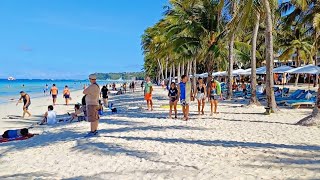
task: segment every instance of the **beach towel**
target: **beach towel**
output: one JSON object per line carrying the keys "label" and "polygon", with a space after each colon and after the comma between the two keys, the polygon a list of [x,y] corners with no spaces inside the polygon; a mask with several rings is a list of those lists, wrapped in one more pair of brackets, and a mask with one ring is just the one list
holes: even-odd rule
{"label": "beach towel", "polygon": [[27,136],[23,137],[23,136],[15,138],[0,138],[0,143],[3,143],[13,141],[25,140],[31,138],[35,135],[37,134],[30,134]]}

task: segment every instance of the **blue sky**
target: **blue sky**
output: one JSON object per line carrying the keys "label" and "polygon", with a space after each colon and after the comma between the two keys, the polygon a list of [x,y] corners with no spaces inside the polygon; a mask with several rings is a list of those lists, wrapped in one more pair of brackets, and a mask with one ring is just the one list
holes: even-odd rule
{"label": "blue sky", "polygon": [[0,78],[6,78],[9,76],[13,76],[17,78],[43,78],[84,79],[89,73],[96,72],[121,72],[140,71],[143,64],[143,57],[140,44],[140,38],[146,28],[153,25],[161,18],[163,11],[163,6],[167,4],[167,0],[51,0],[0,0]]}

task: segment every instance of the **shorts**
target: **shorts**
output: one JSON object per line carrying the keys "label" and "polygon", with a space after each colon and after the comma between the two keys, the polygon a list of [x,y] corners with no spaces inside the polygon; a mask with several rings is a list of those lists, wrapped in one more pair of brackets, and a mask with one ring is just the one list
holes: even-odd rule
{"label": "shorts", "polygon": [[107,95],[103,95],[103,99],[108,99],[108,96]]}
{"label": "shorts", "polygon": [[218,95],[210,95],[210,100],[218,100],[220,96]]}
{"label": "shorts", "polygon": [[52,98],[55,99],[57,98],[57,95],[52,95]]}
{"label": "shorts", "polygon": [[87,105],[86,108],[87,114],[87,118],[89,122],[94,122],[99,120],[100,118],[99,114],[98,112],[100,108],[99,109],[99,105]]}
{"label": "shorts", "polygon": [[205,94],[203,93],[198,93],[196,97],[196,99],[200,101],[204,99],[206,98],[204,98]]}
{"label": "shorts", "polygon": [[150,101],[148,100],[152,100],[152,96],[151,93],[146,93],[145,96],[145,100]]}
{"label": "shorts", "polygon": [[180,102],[183,107],[184,107],[189,105],[190,104],[185,101],[187,100],[182,99],[181,98]]}
{"label": "shorts", "polygon": [[28,104],[23,106],[23,109],[29,110],[28,109],[31,104],[31,103]]}
{"label": "shorts", "polygon": [[171,97],[170,100],[171,103],[174,103],[177,99],[178,98]]}
{"label": "shorts", "polygon": [[70,95],[64,95],[65,100],[66,99],[70,99]]}

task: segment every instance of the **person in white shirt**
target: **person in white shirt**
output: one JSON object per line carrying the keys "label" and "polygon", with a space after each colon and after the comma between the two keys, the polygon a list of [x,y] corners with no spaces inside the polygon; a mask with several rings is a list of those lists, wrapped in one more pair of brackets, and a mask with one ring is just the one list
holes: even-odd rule
{"label": "person in white shirt", "polygon": [[263,87],[261,82],[259,82],[256,88],[256,93],[259,94],[263,94],[264,92],[264,87]]}
{"label": "person in white shirt", "polygon": [[47,124],[48,125],[52,125],[57,123],[56,117],[56,113],[52,110],[54,109],[52,105],[50,105],[48,106],[48,110],[45,114],[43,119],[40,124],[41,125]]}

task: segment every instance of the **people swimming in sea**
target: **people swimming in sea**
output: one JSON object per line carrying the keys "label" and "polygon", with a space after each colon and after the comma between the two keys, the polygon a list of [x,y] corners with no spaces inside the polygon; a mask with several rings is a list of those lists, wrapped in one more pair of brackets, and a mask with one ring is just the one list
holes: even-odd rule
{"label": "people swimming in sea", "polygon": [[172,109],[174,109],[175,115],[175,120],[177,117],[177,110],[178,94],[178,90],[175,83],[173,81],[170,85],[170,86],[168,94],[169,100],[170,98],[169,103],[170,107],[169,116],[170,120],[172,117]]}
{"label": "people swimming in sea", "polygon": [[31,104],[31,99],[29,95],[23,91],[21,91],[20,94],[21,97],[20,98],[16,105],[17,105],[22,102],[23,102],[23,114],[22,118],[25,118],[25,116],[27,113],[30,118],[31,114],[29,111],[29,107]]}

